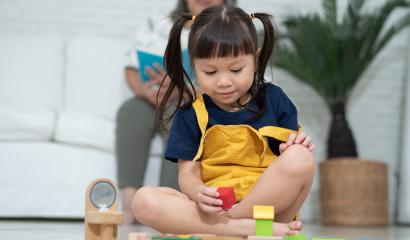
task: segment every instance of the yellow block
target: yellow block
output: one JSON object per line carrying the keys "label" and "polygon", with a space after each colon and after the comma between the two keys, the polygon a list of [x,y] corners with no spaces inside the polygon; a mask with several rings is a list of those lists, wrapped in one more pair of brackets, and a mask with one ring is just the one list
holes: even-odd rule
{"label": "yellow block", "polygon": [[274,218],[274,207],[272,206],[264,206],[254,205],[253,208],[253,218],[256,219],[260,219],[273,220]]}
{"label": "yellow block", "polygon": [[183,239],[187,239],[191,238],[191,235],[176,235],[180,238]]}

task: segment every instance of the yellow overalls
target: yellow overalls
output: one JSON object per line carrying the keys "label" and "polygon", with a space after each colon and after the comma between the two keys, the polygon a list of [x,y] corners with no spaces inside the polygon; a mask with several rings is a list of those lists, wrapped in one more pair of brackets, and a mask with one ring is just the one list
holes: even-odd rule
{"label": "yellow overalls", "polygon": [[[267,136],[283,141],[287,141],[290,134],[294,132],[298,135],[302,132],[302,127],[298,124],[298,132],[283,128],[270,126],[264,127],[258,130],[246,125],[216,125],[207,130],[206,129],[208,121],[208,113],[206,109],[202,95],[198,95],[196,100],[193,104],[202,134],[200,145],[193,162],[201,158],[201,172],[202,180],[206,186],[219,187],[233,187],[237,201],[240,201],[247,195],[266,168],[276,160],[277,156],[269,149]],[[296,219],[300,216],[298,212]]]}

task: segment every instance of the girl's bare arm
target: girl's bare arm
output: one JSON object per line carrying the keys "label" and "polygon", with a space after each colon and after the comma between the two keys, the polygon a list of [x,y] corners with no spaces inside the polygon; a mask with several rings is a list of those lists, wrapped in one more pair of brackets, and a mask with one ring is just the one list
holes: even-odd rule
{"label": "girl's bare arm", "polygon": [[204,184],[201,179],[201,162],[199,161],[195,161],[183,160],[179,159],[178,161],[179,167],[179,184],[182,191],[185,194],[193,201],[197,202],[197,197],[198,193],[200,190],[204,185]]}
{"label": "girl's bare arm", "polygon": [[179,167],[179,184],[181,189],[183,193],[189,197],[192,201],[196,202],[202,211],[209,213],[218,213],[222,211],[221,205],[223,204],[222,200],[218,199],[219,194],[216,187],[206,187],[201,179],[201,162],[198,161],[194,162],[195,161],[182,160],[178,159]]}

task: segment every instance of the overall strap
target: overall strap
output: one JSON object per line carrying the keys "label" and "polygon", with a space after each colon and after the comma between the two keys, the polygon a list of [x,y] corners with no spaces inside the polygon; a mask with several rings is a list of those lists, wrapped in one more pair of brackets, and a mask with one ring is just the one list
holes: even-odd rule
{"label": "overall strap", "polygon": [[200,94],[196,96],[196,100],[194,101],[192,105],[196,113],[198,124],[201,130],[202,136],[199,148],[197,153],[193,161],[197,160],[201,157],[203,148],[204,141],[206,129],[208,122],[208,113],[205,106],[204,100],[202,94]]}
{"label": "overall strap", "polygon": [[[296,133],[297,137],[303,130],[302,126],[298,124],[298,130],[297,132],[289,129],[279,127],[271,126],[264,127],[259,129],[258,131],[261,136],[274,138],[281,141],[285,142],[288,140],[291,133]],[[266,138],[265,137],[265,141],[263,141],[264,146],[261,158],[263,159],[268,148],[268,142]]]}
{"label": "overall strap", "polygon": [[297,136],[303,131],[303,127],[302,126],[298,124],[298,131],[294,131],[289,129],[278,127],[270,126],[264,127],[258,130],[259,133],[264,136],[274,138],[281,141],[287,141],[291,133],[295,133]]}

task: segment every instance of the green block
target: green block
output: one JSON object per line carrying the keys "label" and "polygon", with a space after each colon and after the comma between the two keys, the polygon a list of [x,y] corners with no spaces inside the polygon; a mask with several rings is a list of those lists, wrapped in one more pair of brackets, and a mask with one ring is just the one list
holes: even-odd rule
{"label": "green block", "polygon": [[256,224],[255,235],[258,236],[273,236],[273,220],[257,219],[256,220]]}
{"label": "green block", "polygon": [[185,238],[171,237],[163,237],[155,236],[151,238],[154,240],[202,240],[201,238],[193,237],[189,238]]}
{"label": "green block", "polygon": [[[312,238],[309,240],[345,240],[347,239],[342,239],[328,238]],[[364,239],[360,239],[358,240],[362,240]]]}
{"label": "green block", "polygon": [[304,234],[298,234],[300,235],[295,235],[284,237],[284,239],[295,240],[306,240],[306,235]]}

